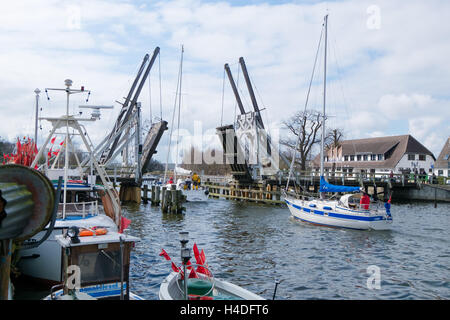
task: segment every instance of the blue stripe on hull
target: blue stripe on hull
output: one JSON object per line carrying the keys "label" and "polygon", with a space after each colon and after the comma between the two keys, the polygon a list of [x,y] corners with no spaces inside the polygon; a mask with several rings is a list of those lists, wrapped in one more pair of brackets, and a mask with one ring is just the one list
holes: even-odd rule
{"label": "blue stripe on hull", "polygon": [[367,230],[364,228],[365,229],[359,228],[354,228],[339,226],[325,224],[314,222],[300,218],[294,215],[293,216],[294,218],[304,222],[319,226],[329,227],[334,228],[341,228],[355,230]]}
{"label": "blue stripe on hull", "polygon": [[[338,213],[336,212],[328,212],[328,217],[336,218],[341,219],[357,220],[362,221],[379,221],[385,219],[381,216],[366,217],[364,216],[356,216]],[[287,204],[292,206],[297,209],[301,211],[302,209],[306,212],[310,212],[310,209],[301,207],[292,203],[287,200],[285,200]],[[313,210],[314,213],[320,215],[324,215],[324,212],[319,210]]]}

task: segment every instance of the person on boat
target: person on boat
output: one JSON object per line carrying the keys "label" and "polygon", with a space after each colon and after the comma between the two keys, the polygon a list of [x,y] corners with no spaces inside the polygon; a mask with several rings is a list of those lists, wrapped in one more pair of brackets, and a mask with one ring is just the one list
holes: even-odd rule
{"label": "person on boat", "polygon": [[168,183],[169,184],[173,184],[173,177],[170,177]]}
{"label": "person on boat", "polygon": [[194,172],[192,176],[193,188],[193,190],[198,190],[198,186],[200,185],[200,179],[199,175],[196,175],[198,174]]}
{"label": "person on boat", "polygon": [[186,188],[184,189],[190,190],[191,188],[191,186],[192,182],[190,177],[188,176],[185,181],[185,184]]}
{"label": "person on boat", "polygon": [[363,194],[360,200],[360,205],[361,209],[363,209],[368,210],[369,208],[370,202],[370,198],[366,192],[363,192]]}
{"label": "person on boat", "polygon": [[392,218],[391,211],[390,213],[391,203],[391,196],[389,199],[385,199],[384,202],[385,202],[384,207],[385,205],[386,215],[390,218]]}

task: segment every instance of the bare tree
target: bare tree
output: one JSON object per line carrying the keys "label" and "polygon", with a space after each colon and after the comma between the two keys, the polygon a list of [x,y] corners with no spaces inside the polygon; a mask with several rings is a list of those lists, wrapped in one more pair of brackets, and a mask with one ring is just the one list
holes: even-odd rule
{"label": "bare tree", "polygon": [[[184,153],[182,161],[181,167],[188,170],[199,173],[203,172],[206,175],[228,175],[231,171],[230,166],[226,162],[225,156],[221,150],[213,149],[208,149],[202,152],[194,147],[191,147],[189,151]],[[195,158],[195,154],[201,155],[198,164]],[[211,162],[209,158],[215,159],[216,161]]]}
{"label": "bare tree", "polygon": [[320,142],[320,137],[319,130],[322,126],[322,114],[315,111],[306,111],[302,112],[298,112],[286,121],[283,121],[284,126],[290,131],[290,137],[281,140],[280,143],[292,150],[296,150],[298,154],[300,167],[301,170],[306,170],[306,163],[310,155],[313,146]]}
{"label": "bare tree", "polygon": [[341,146],[341,142],[344,135],[343,129],[339,128],[335,128],[337,129],[329,129],[325,139],[325,144],[327,149],[334,148],[338,148]]}
{"label": "bare tree", "polygon": [[[335,152],[337,152],[339,147],[342,145],[342,140],[344,136],[344,134],[343,129],[339,128],[335,128],[337,129],[330,129],[327,134],[325,138],[325,143],[327,151],[328,150],[335,150]],[[336,167],[336,164],[333,160],[332,167],[332,172],[334,172]]]}

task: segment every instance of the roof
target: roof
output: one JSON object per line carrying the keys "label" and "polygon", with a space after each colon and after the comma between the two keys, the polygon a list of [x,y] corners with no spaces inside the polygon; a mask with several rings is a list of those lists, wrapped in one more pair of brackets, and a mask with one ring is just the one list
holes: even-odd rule
{"label": "roof", "polygon": [[[398,163],[404,154],[423,154],[432,156],[434,160],[436,159],[432,152],[430,151],[418,141],[410,135],[402,135],[398,136],[391,136],[349,140],[341,141],[341,146],[338,151],[338,156],[365,154],[380,154],[387,155],[387,158],[383,161],[353,161],[349,162],[345,161],[339,161],[338,164],[347,165],[356,168],[394,168]],[[320,165],[320,155],[317,155],[313,162],[315,166]],[[332,162],[325,162],[325,167],[332,167]]]}
{"label": "roof", "polygon": [[435,163],[435,168],[448,168],[448,162],[450,162],[450,137],[449,137],[443,147]]}

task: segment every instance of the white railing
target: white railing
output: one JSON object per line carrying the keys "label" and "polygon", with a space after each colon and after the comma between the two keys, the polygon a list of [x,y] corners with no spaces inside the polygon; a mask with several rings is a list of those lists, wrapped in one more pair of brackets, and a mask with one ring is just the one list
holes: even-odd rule
{"label": "white railing", "polygon": [[[98,215],[99,211],[99,208],[98,201],[92,201],[88,202],[82,202],[70,203],[66,203],[66,206],[65,215],[62,216],[63,220],[66,216],[80,216],[80,215],[84,218],[85,218],[87,214]],[[64,204],[60,203],[58,209],[58,214],[62,215],[62,209],[64,205]]]}

